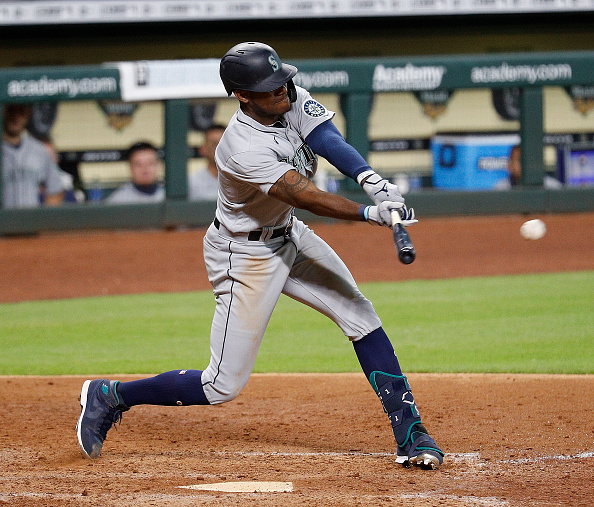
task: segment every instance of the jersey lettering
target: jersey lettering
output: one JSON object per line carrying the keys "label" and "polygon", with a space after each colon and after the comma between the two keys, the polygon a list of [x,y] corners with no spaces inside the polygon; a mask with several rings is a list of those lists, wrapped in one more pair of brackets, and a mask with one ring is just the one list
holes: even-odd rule
{"label": "jersey lettering", "polygon": [[309,146],[304,142],[296,151],[292,159],[286,158],[280,161],[289,163],[301,174],[305,176],[311,176],[315,173],[317,166],[317,160],[316,156]]}

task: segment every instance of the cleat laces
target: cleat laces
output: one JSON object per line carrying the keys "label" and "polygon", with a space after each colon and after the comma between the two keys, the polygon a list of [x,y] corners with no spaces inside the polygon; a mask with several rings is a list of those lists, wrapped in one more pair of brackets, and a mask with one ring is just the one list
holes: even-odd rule
{"label": "cleat laces", "polygon": [[98,433],[100,436],[103,442],[106,438],[107,432],[113,427],[117,430],[117,424],[121,425],[122,417],[122,410],[117,408],[110,408],[109,411],[103,419],[98,429]]}

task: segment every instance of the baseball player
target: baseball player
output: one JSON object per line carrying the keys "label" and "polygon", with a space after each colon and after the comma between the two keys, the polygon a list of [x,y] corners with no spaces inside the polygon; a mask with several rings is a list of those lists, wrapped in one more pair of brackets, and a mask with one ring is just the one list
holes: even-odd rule
{"label": "baseball player", "polygon": [[[391,227],[390,211],[398,209],[406,226],[416,222],[413,209],[407,209],[397,187],[378,176],[344,139],[332,123],[334,113],[312,98],[306,90],[292,84],[297,68],[281,62],[274,49],[262,43],[249,42],[239,44],[227,52],[220,62],[220,76],[229,95],[233,93],[239,102],[239,109],[232,118],[216,150],[216,161],[219,173],[219,190],[216,215],[204,238],[204,260],[217,303],[211,330],[211,361],[204,371],[187,369],[167,372],[151,378],[128,382],[101,380],[85,381],[81,393],[81,412],[77,426],[78,441],[84,457],[99,457],[107,432],[131,406],[142,404],[169,405],[218,404],[234,400],[248,381],[266,328],[279,296],[283,293],[317,310],[333,320],[352,342],[360,364],[389,417],[397,444],[397,462],[433,470],[442,464],[444,454],[422,424],[408,381],[401,370],[393,348],[370,301],[364,297],[344,263],[330,247],[294,215],[295,208],[306,209],[318,215],[347,220],[363,220],[375,225]],[[318,189],[311,181],[317,167],[317,155],[323,156],[343,173],[359,182],[373,201],[374,205],[364,205]]]}
{"label": "baseball player", "polygon": [[32,208],[40,206],[40,194],[43,187],[44,205],[49,206],[59,205],[63,202],[64,194],[67,186],[63,180],[64,173],[49,154],[43,144],[28,133],[26,129],[27,124],[32,114],[32,109],[30,105],[22,104],[8,104],[4,106],[1,154],[2,158],[2,204],[4,208]]}

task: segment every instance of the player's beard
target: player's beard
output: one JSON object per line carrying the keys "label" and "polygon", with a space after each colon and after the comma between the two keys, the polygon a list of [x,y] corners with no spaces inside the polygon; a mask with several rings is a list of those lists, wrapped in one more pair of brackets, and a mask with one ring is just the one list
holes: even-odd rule
{"label": "player's beard", "polygon": [[290,110],[291,104],[288,94],[283,95],[285,96],[281,96],[281,99],[277,102],[280,108],[283,104],[286,109],[282,114],[286,113]]}
{"label": "player's beard", "polygon": [[291,107],[291,103],[287,94],[279,96],[278,100],[274,102],[273,107],[275,113],[280,117],[289,111]]}
{"label": "player's beard", "polygon": [[264,125],[271,125],[291,109],[291,103],[285,87],[284,93],[266,92],[244,92],[245,96],[251,99],[247,104],[242,104],[242,108],[246,114]]}

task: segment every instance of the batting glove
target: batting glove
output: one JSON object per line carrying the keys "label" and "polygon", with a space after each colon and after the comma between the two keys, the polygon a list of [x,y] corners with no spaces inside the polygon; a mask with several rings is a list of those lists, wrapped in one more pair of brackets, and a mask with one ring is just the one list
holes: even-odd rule
{"label": "batting glove", "polygon": [[401,223],[407,227],[419,221],[415,217],[415,213],[413,208],[409,208],[403,204],[402,207],[398,210],[400,214],[401,218]]}
{"label": "batting glove", "polygon": [[376,206],[362,206],[360,210],[360,214],[364,220],[373,225],[385,226],[391,228],[392,226],[391,214],[392,210],[400,210],[405,204],[398,202],[384,201]]}
{"label": "batting glove", "polygon": [[397,185],[391,183],[386,179],[383,178],[372,170],[367,170],[357,176],[357,181],[362,187],[376,205],[378,205],[382,202],[387,201],[404,203],[404,199],[398,189]]}

